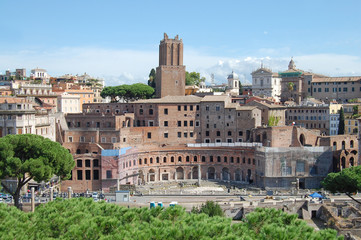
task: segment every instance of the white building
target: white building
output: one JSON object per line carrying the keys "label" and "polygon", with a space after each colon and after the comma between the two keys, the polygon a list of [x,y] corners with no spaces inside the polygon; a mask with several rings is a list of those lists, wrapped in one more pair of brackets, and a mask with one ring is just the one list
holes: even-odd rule
{"label": "white building", "polygon": [[41,69],[37,68],[36,69],[32,69],[31,72],[30,77],[33,79],[39,79],[43,80],[44,83],[49,83],[50,76],[45,69]]}
{"label": "white building", "polygon": [[232,72],[227,78],[228,81],[227,92],[228,93],[231,95],[239,96],[239,78],[237,74],[232,71]]}
{"label": "white building", "polygon": [[57,111],[65,114],[70,113],[79,113],[81,112],[80,107],[80,96],[75,94],[70,94],[66,92],[63,93],[57,97]]}
{"label": "white building", "polygon": [[260,68],[256,70],[251,73],[252,77],[252,92],[254,96],[270,97],[274,98],[276,102],[280,102],[281,88],[281,79],[278,75],[278,73],[274,73],[269,69],[262,66]]}
{"label": "white building", "polygon": [[56,139],[55,124],[55,116],[44,108],[37,106],[34,107],[34,102],[28,98],[6,97],[0,97],[0,137],[2,137],[11,134],[35,134],[40,135],[53,141],[57,140]]}

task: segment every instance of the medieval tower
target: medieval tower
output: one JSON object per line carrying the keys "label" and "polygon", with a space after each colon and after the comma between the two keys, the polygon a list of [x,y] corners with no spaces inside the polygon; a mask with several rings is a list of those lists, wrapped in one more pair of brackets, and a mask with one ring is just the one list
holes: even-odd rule
{"label": "medieval tower", "polygon": [[169,39],[166,33],[164,33],[164,39],[160,41],[159,52],[159,65],[156,70],[156,97],[159,98],[167,96],[185,96],[185,67],[183,64],[183,44],[182,39],[178,40],[178,35],[173,39]]}

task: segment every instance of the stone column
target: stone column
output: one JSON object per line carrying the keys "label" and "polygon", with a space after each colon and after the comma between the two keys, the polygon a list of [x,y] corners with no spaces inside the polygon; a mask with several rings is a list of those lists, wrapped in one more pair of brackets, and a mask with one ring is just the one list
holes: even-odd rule
{"label": "stone column", "polygon": [[198,165],[198,186],[200,186],[201,178],[201,167],[199,163]]}
{"label": "stone column", "polygon": [[68,199],[71,199],[72,195],[72,188],[70,187],[68,187]]}
{"label": "stone column", "polygon": [[31,211],[34,212],[35,210],[35,188],[33,187],[31,187]]}
{"label": "stone column", "polygon": [[50,187],[50,201],[53,201],[53,196],[54,190],[53,192],[53,187]]}

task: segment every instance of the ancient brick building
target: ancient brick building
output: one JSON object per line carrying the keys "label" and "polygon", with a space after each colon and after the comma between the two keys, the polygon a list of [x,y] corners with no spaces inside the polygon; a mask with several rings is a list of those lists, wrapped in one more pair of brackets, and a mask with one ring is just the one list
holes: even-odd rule
{"label": "ancient brick building", "polygon": [[173,39],[168,38],[167,34],[164,34],[164,39],[160,42],[159,51],[159,65],[156,70],[156,95],[158,98],[166,96],[185,96],[185,67],[183,64],[183,44],[182,39],[178,39],[178,35]]}
{"label": "ancient brick building", "polygon": [[[320,188],[320,181],[330,171],[358,164],[355,160],[358,156],[358,143],[355,139],[348,139],[348,135],[331,137],[321,136],[320,130],[306,129],[300,126],[285,126],[287,116],[283,107],[256,102],[243,106],[235,102],[227,95],[216,95],[201,97],[184,94],[185,68],[183,64],[183,43],[176,37],[170,40],[166,34],[160,44],[159,57],[159,65],[156,78],[157,98],[126,103],[97,103],[83,104],[82,114],[67,114],[65,122],[59,122],[60,141],[73,155],[77,166],[72,172],[72,179],[63,183],[63,191],[68,186],[73,186],[74,191],[79,192],[87,190],[101,190],[108,191],[115,188],[120,184],[140,184],[175,181],[192,181],[209,180],[251,184],[266,188],[290,188],[298,178],[301,187]],[[291,61],[289,70],[282,76],[295,84],[290,84],[293,88],[289,97],[294,97],[300,101],[306,96],[304,90],[306,76],[300,74]],[[273,125],[269,121],[273,116]],[[335,141],[337,146],[333,148]]]}

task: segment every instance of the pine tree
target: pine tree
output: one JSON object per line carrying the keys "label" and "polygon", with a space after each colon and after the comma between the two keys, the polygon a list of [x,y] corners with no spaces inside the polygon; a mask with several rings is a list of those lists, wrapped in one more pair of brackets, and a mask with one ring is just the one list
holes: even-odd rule
{"label": "pine tree", "polygon": [[345,129],[344,114],[343,108],[341,106],[339,117],[338,135],[343,135],[345,133]]}

